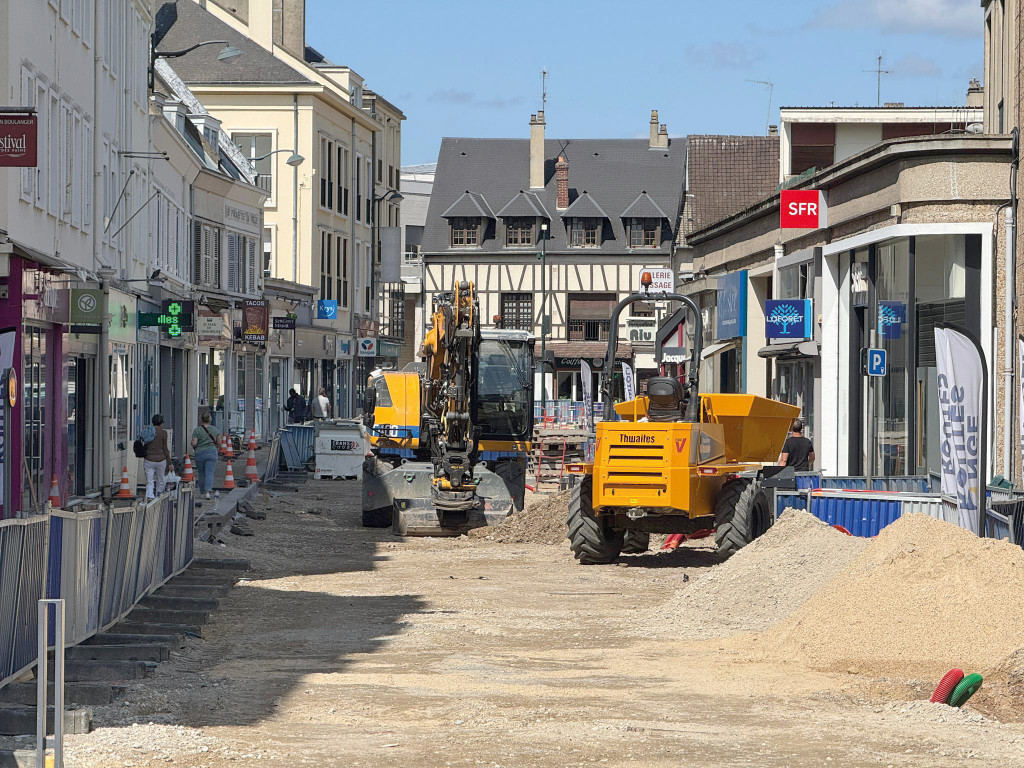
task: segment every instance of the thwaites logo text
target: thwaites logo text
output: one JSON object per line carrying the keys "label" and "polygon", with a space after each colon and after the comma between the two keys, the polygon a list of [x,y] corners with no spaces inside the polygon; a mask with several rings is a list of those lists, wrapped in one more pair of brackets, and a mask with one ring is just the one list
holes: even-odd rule
{"label": "thwaites logo text", "polygon": [[623,434],[620,436],[623,443],[634,444],[653,444],[657,442],[653,435],[641,434]]}

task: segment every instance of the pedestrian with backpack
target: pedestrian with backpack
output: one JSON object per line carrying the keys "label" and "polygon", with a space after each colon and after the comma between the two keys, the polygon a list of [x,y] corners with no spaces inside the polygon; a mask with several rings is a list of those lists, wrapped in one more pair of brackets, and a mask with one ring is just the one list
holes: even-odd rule
{"label": "pedestrian with backpack", "polygon": [[140,439],[144,446],[143,464],[146,480],[146,499],[151,500],[165,491],[165,477],[167,469],[172,463],[169,447],[169,437],[167,432],[162,426],[164,420],[161,414],[155,414],[151,420],[151,425],[147,425],[142,431]]}
{"label": "pedestrian with backpack", "polygon": [[212,426],[211,413],[207,410],[200,413],[200,423],[194,430],[191,437],[191,444],[195,453],[200,493],[205,494],[205,499],[210,499],[214,483],[214,473],[219,457],[219,451],[218,447],[220,434],[216,428]]}

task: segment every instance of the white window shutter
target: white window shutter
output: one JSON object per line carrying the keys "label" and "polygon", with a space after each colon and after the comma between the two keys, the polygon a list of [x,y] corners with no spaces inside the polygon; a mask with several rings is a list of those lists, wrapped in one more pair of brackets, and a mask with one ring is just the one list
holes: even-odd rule
{"label": "white window shutter", "polygon": [[222,288],[222,281],[221,274],[222,270],[221,255],[221,241],[222,233],[220,228],[211,228],[212,246],[212,281],[214,286],[218,288]]}
{"label": "white window shutter", "polygon": [[83,144],[82,148],[84,173],[83,186],[83,228],[86,232],[91,230],[93,210],[93,148],[92,127],[86,122],[83,132]]}
{"label": "white window shutter", "polygon": [[248,238],[246,242],[248,250],[247,266],[248,284],[248,293],[254,295],[258,294],[259,274],[257,258],[257,252],[256,241],[252,238]]}
{"label": "white window shutter", "polygon": [[[22,106],[30,108],[35,107],[36,83],[33,73],[27,67],[22,67],[22,89],[21,94]],[[36,168],[23,168],[21,172],[22,177],[21,192],[21,197],[28,202],[32,202],[34,198]]]}
{"label": "white window shutter", "polygon": [[238,291],[238,259],[237,236],[233,233],[227,232],[227,244],[228,248],[227,255],[227,266],[228,270],[227,289],[230,291]]}

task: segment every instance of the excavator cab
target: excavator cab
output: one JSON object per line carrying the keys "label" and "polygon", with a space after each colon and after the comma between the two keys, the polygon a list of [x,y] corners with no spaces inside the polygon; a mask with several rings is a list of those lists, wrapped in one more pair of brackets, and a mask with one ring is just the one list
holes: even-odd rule
{"label": "excavator cab", "polygon": [[568,535],[575,558],[585,564],[611,563],[621,554],[647,551],[650,533],[685,534],[715,528],[716,545],[722,554],[731,554],[767,530],[774,517],[762,482],[781,469],[775,465],[792,420],[800,414],[798,407],[761,397],[743,394],[699,394],[699,373],[703,329],[701,314],[692,299],[680,294],[649,291],[650,275],[644,274],[644,291],[621,300],[612,312],[605,370],[612,370],[617,344],[618,323],[621,312],[636,301],[676,301],[688,309],[693,329],[693,345],[684,378],[658,376],[647,380],[647,393],[626,402],[613,403],[609,381],[602,390],[604,420],[597,423],[594,459],[573,491],[569,506]]}

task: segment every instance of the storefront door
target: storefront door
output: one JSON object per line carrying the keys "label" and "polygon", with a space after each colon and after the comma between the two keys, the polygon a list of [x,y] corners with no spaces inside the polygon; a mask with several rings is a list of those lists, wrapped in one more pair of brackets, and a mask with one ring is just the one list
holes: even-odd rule
{"label": "storefront door", "polygon": [[83,356],[69,356],[67,363],[66,383],[67,405],[67,459],[68,495],[82,495],[96,488],[93,469],[95,441],[90,439],[92,412],[92,392],[91,383],[95,364],[95,358]]}
{"label": "storefront door", "polygon": [[281,426],[281,419],[283,411],[283,390],[284,384],[283,375],[284,361],[280,358],[271,358],[269,369],[269,396],[268,413],[270,434],[276,434]]}
{"label": "storefront door", "polygon": [[813,439],[814,409],[814,365],[812,361],[804,359],[802,360],[777,360],[773,395],[774,399],[797,406],[801,409],[800,418],[805,424],[804,436]]}

